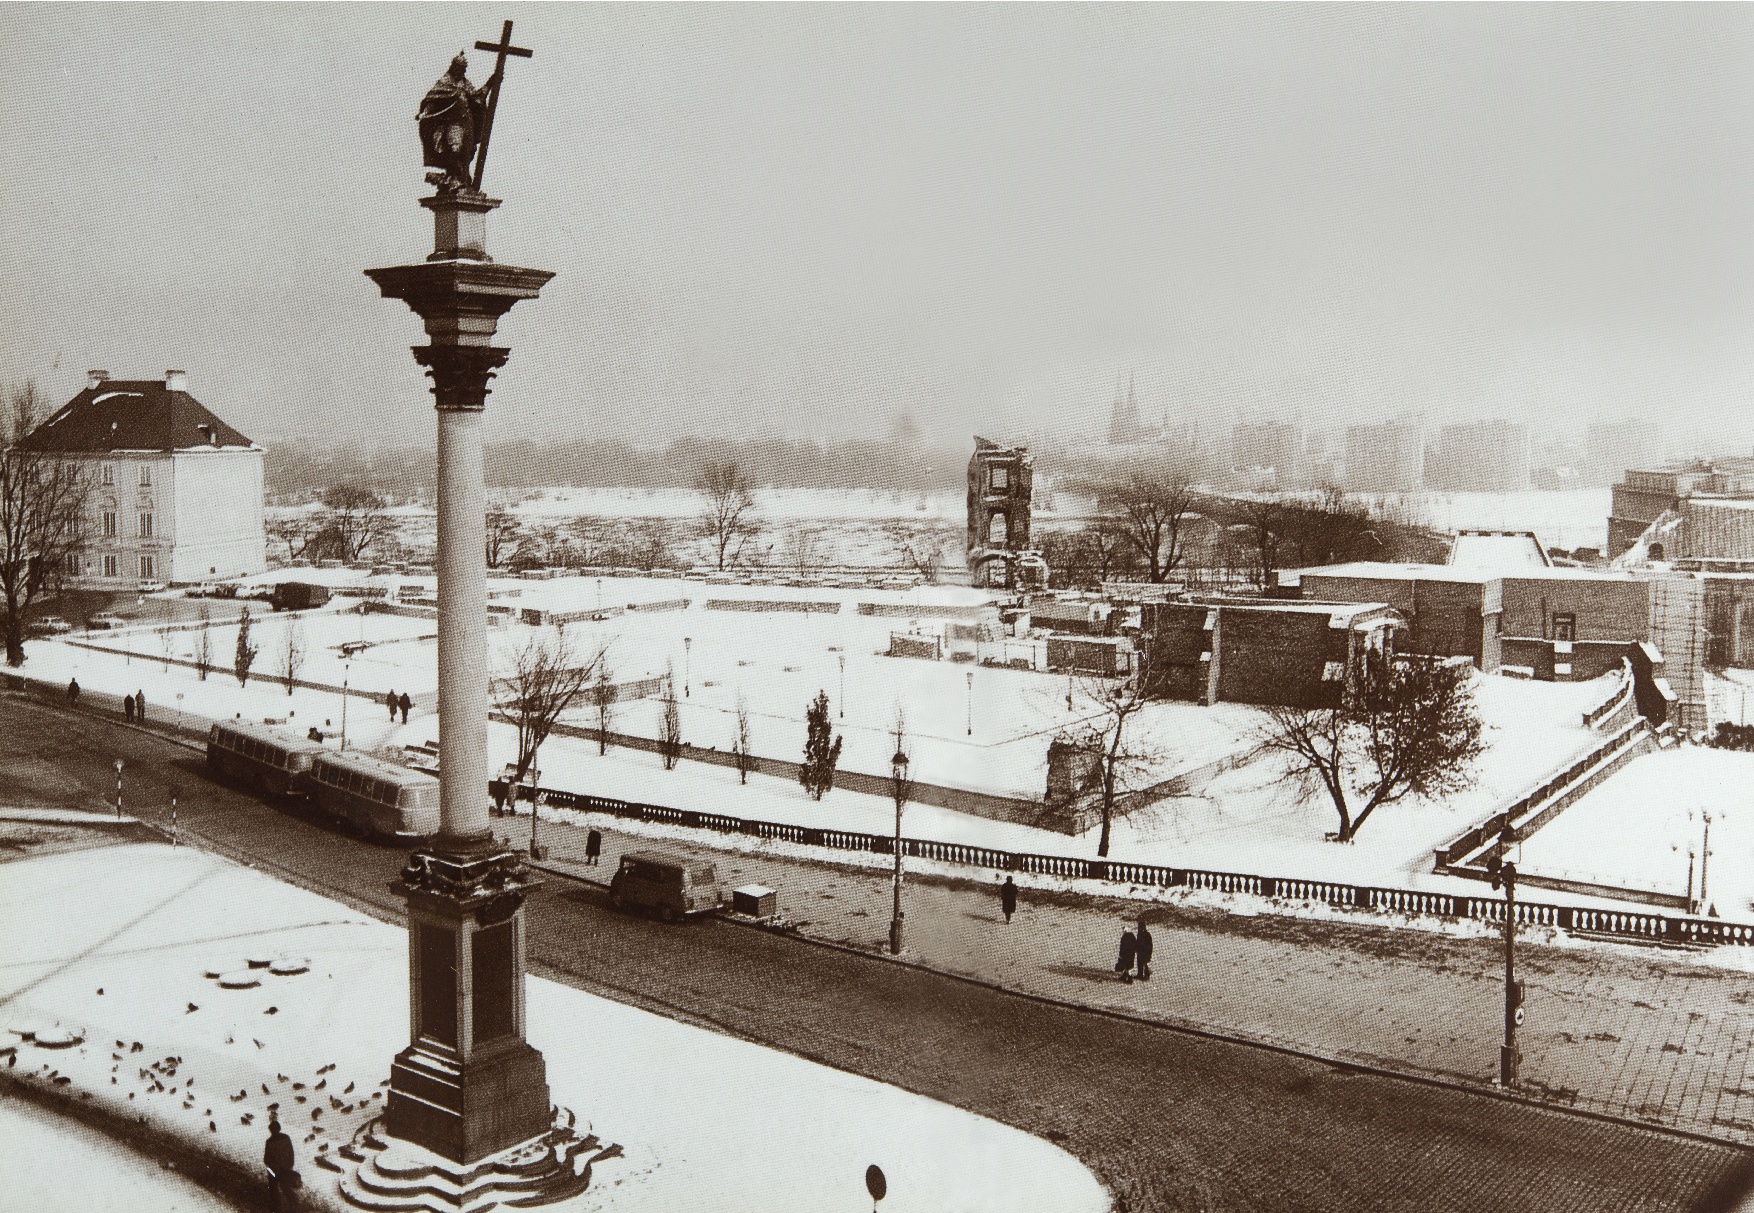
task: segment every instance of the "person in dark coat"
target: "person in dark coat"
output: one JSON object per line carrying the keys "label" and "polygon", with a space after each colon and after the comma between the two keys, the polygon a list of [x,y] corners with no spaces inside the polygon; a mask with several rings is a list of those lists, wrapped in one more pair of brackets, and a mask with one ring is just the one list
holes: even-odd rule
{"label": "person in dark coat", "polygon": [[1138,923],[1136,933],[1136,958],[1138,979],[1148,981],[1151,976],[1150,964],[1154,951],[1154,941],[1142,916]]}
{"label": "person in dark coat", "polygon": [[1007,875],[1000,891],[1001,907],[1006,923],[1009,924],[1017,907],[1017,888],[1012,877]]}
{"label": "person in dark coat", "polygon": [[137,719],[144,723],[146,717],[146,699],[143,690],[137,690],[135,694],[135,709]]}
{"label": "person in dark coat", "polygon": [[1123,930],[1121,938],[1118,958],[1114,967],[1124,983],[1129,984],[1133,982],[1132,970],[1136,961],[1137,945],[1136,937],[1131,929]]}
{"label": "person in dark coat", "polygon": [[70,704],[77,704],[80,693],[80,688],[76,678],[71,678],[68,686],[67,693]]}
{"label": "person in dark coat", "polygon": [[408,723],[408,716],[412,705],[412,701],[407,693],[403,692],[399,698],[398,705],[400,709],[402,723],[405,725]]}
{"label": "person in dark coat", "polygon": [[602,835],[598,829],[593,828],[588,832],[586,844],[586,856],[588,864],[594,866],[599,863],[602,846]]}
{"label": "person in dark coat", "polygon": [[396,693],[392,689],[386,693],[385,702],[389,710],[389,715],[391,722],[395,721],[399,703]]}
{"label": "person in dark coat", "polygon": [[269,1173],[269,1206],[276,1213],[297,1209],[296,1190],[300,1182],[295,1166],[296,1162],[292,1140],[282,1129],[277,1117],[272,1117],[269,1126],[270,1133],[264,1150],[264,1163]]}
{"label": "person in dark coat", "polygon": [[125,696],[123,705],[124,709],[125,720],[130,723],[134,722],[135,716],[135,701],[132,695]]}

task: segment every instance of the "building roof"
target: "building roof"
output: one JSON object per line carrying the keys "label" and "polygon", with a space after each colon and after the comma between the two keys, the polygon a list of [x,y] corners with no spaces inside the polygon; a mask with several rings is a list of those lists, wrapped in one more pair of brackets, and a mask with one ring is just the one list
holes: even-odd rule
{"label": "building roof", "polygon": [[1447,566],[1456,569],[1508,575],[1552,566],[1544,548],[1532,531],[1506,531],[1462,530],[1453,541]]}
{"label": "building roof", "polygon": [[1496,572],[1431,564],[1375,562],[1353,562],[1341,564],[1309,567],[1293,572],[1300,577],[1328,577],[1406,581],[1416,580],[1446,582],[1483,583],[1496,580],[1502,575]]}
{"label": "building roof", "polygon": [[194,449],[255,448],[253,441],[227,424],[184,390],[167,386],[164,379],[150,380],[106,380],[90,384],[21,441],[20,449],[41,452],[96,453],[115,451],[142,451],[165,452]]}

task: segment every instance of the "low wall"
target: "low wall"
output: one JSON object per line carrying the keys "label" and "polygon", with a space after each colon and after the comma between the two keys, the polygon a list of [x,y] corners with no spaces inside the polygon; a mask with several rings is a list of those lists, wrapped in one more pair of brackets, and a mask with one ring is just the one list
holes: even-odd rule
{"label": "low wall", "polygon": [[706,610],[756,612],[777,612],[835,614],[841,611],[842,604],[838,601],[798,600],[715,599],[708,599],[705,604]]}

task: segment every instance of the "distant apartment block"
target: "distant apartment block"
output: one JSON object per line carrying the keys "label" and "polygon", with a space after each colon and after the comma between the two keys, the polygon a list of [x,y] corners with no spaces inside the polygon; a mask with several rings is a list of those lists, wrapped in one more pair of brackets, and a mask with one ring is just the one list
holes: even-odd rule
{"label": "distant apartment block", "polygon": [[1294,479],[1302,451],[1302,434],[1299,426],[1282,422],[1238,423],[1232,429],[1230,467],[1237,470],[1271,470],[1278,485],[1285,485]]}
{"label": "distant apartment block", "polygon": [[1531,445],[1528,425],[1502,420],[1442,426],[1425,468],[1425,486],[1437,490],[1461,492],[1516,492],[1530,488]]}
{"label": "distant apartment block", "polygon": [[1396,420],[1372,425],[1349,426],[1346,432],[1343,487],[1349,491],[1379,493],[1419,491],[1424,485],[1424,451],[1422,426],[1413,420]]}

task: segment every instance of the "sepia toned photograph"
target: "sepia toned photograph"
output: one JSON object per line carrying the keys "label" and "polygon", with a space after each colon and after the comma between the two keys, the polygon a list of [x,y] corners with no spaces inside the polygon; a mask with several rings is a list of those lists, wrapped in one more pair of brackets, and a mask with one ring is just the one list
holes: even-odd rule
{"label": "sepia toned photograph", "polygon": [[0,8],[0,633],[0,1213],[1351,1213],[1754,1213],[1754,4],[9,3]]}

